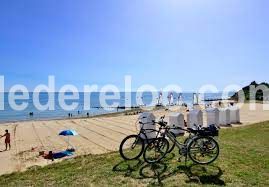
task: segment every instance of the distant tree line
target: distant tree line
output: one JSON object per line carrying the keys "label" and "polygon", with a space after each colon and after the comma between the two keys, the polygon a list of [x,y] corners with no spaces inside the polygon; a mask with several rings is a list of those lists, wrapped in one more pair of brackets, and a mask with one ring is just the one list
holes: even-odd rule
{"label": "distant tree line", "polygon": [[[255,94],[254,98],[258,101],[269,100],[269,84],[264,82],[263,82],[259,84],[255,81],[254,80],[251,84],[243,88],[239,91],[234,94],[230,99],[238,101],[239,99],[239,93],[243,91],[245,96],[245,100],[248,101],[251,99],[251,94]],[[253,88],[253,85],[256,89],[254,93],[251,93],[251,85]],[[267,88],[266,90],[258,89],[260,88]]]}

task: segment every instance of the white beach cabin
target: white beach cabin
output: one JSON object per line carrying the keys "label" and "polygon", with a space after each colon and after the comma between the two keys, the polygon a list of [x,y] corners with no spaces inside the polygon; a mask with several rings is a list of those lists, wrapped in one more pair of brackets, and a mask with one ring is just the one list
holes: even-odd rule
{"label": "white beach cabin", "polygon": [[236,124],[240,123],[240,109],[238,107],[234,106],[233,106],[229,108],[230,110],[230,121],[232,124]]}
{"label": "white beach cabin", "polygon": [[230,125],[231,124],[230,115],[230,109],[228,108],[220,108],[219,111],[219,125],[226,126]]}
{"label": "white beach cabin", "polygon": [[203,114],[201,110],[191,110],[187,115],[187,124],[188,128],[195,128],[195,125],[198,125],[203,126]]}
{"label": "white beach cabin", "polygon": [[144,124],[139,124],[140,129],[142,129],[142,128],[146,130],[146,135],[148,137],[145,137],[145,135],[142,134],[141,137],[143,139],[147,139],[145,138],[151,139],[156,138],[157,133],[156,131],[152,131],[152,130],[156,130],[156,125],[152,122],[157,118],[153,115],[154,114],[149,112],[145,112],[141,114],[140,113],[139,120],[139,121],[143,123]]}
{"label": "white beach cabin", "polygon": [[[185,125],[184,120],[184,115],[181,113],[170,113],[168,117],[168,125],[172,128],[174,127],[177,128],[177,127],[184,128]],[[171,129],[170,131],[174,133],[177,136],[184,135],[185,132],[181,130],[178,129]]]}
{"label": "white beach cabin", "polygon": [[207,110],[206,108],[207,120],[207,126],[214,124],[214,125],[219,126],[219,109],[217,108],[208,108]]}

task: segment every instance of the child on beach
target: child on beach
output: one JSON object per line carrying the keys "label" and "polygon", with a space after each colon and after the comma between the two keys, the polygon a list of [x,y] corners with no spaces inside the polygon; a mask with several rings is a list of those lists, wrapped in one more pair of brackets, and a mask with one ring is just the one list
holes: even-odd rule
{"label": "child on beach", "polygon": [[0,138],[5,137],[5,142],[6,148],[5,150],[6,152],[9,146],[9,151],[11,149],[10,138],[10,134],[7,129],[6,131],[5,129],[5,134],[0,137]]}

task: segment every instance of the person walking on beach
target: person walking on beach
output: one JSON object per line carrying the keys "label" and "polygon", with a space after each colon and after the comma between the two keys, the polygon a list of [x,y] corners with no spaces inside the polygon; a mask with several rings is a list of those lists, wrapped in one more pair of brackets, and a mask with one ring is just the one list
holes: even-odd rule
{"label": "person walking on beach", "polygon": [[9,150],[11,149],[10,138],[10,134],[7,129],[6,131],[5,129],[5,134],[0,137],[0,138],[5,137],[5,143],[6,147],[5,151],[7,151],[9,146]]}

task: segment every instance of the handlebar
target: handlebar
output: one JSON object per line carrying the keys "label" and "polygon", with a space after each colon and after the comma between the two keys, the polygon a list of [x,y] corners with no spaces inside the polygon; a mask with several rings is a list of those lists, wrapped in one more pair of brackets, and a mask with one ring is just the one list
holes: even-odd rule
{"label": "handlebar", "polygon": [[[163,116],[161,116],[159,121],[152,120],[152,122],[144,123],[140,121],[139,120],[139,124],[143,124],[141,125],[148,124],[152,124],[153,125],[158,124],[163,127],[165,127],[168,123],[164,121],[165,115]],[[140,119],[145,119],[148,117],[143,117]]]}

